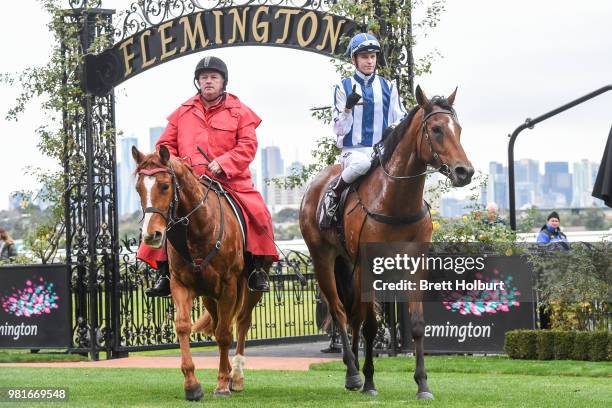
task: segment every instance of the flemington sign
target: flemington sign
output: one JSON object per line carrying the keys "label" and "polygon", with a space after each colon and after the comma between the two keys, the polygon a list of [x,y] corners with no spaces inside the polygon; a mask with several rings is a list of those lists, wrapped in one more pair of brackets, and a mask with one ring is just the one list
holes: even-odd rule
{"label": "flemington sign", "polygon": [[202,11],[176,18],[148,28],[118,42],[112,47],[97,55],[89,54],[85,56],[85,88],[97,95],[107,94],[111,88],[144,71],[174,59],[199,51],[230,46],[272,46],[292,48],[331,56],[343,52],[345,46],[340,43],[341,36],[350,36],[357,28],[355,22],[349,19],[320,11],[289,7],[261,5],[223,8]]}
{"label": "flemington sign", "polygon": [[62,263],[51,265],[38,265],[4,266],[0,268],[0,348],[66,348],[71,346],[71,323],[70,319],[71,307],[69,291],[68,267]]}

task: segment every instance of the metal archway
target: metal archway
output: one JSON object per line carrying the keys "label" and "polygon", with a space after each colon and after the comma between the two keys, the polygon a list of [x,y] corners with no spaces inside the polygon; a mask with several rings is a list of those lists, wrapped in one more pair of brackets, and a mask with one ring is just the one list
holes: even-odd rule
{"label": "metal archway", "polygon": [[[146,298],[142,292],[145,283],[151,281],[150,271],[135,262],[129,249],[136,242],[120,241],[118,227],[115,112],[115,100],[113,87],[149,69],[185,55],[216,48],[250,45],[286,47],[332,56],[344,53],[346,41],[341,41],[360,27],[354,20],[327,12],[335,0],[141,0],[132,4],[124,14],[117,29],[112,25],[115,11],[102,8],[102,0],[69,0],[70,9],[64,11],[63,22],[78,33],[79,42],[66,41],[61,45],[65,56],[83,57],[78,67],[64,66],[64,82],[80,81],[82,93],[69,96],[63,112],[66,240],[66,261],[70,270],[73,307],[73,352],[88,352],[97,360],[100,351],[106,351],[108,358],[119,357],[130,351],[176,347],[173,323],[173,306],[169,300]],[[308,262],[302,258],[276,264],[273,289],[263,304],[282,306],[291,301],[295,316],[265,316],[270,310],[258,309],[262,319],[255,322],[252,331],[255,338],[294,337],[321,335],[315,323],[316,285],[313,275],[308,273]],[[410,45],[400,50],[404,63],[413,66]],[[195,336],[195,344],[208,344],[207,338]],[[300,271],[305,279],[298,279],[299,274],[285,274],[283,270]],[[296,330],[296,319],[300,319],[303,330]],[[408,89],[412,91],[412,73],[408,79]],[[395,36],[390,28],[386,35]],[[397,342],[389,346],[395,351]],[[196,304],[193,314],[199,314]]]}

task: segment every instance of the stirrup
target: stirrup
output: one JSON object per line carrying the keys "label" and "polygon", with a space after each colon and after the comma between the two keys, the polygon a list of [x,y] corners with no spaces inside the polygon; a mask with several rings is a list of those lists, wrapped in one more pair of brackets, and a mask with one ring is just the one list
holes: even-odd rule
{"label": "stirrup", "polygon": [[[254,269],[249,275],[247,279],[247,287],[249,291],[254,292],[269,292],[270,289],[269,284],[269,277],[264,269]],[[256,287],[259,282],[257,282],[257,273],[263,273],[264,276],[263,281],[264,284],[260,287]],[[252,278],[255,278],[253,284],[255,287],[251,287]]]}

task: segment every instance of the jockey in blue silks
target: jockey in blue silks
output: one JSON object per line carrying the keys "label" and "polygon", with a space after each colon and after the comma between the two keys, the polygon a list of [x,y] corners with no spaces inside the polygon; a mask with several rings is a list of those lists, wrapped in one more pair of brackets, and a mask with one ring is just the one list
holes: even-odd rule
{"label": "jockey in blue silks", "polygon": [[345,188],[370,169],[374,145],[404,118],[406,113],[399,96],[396,84],[375,73],[378,57],[381,50],[380,44],[374,35],[366,33],[359,33],[352,38],[347,48],[347,52],[356,68],[354,75],[343,79],[334,89],[333,113],[333,130],[337,137],[337,146],[342,149],[341,162],[343,169],[341,175],[326,193],[319,221],[321,228],[329,228],[337,210],[340,195]]}

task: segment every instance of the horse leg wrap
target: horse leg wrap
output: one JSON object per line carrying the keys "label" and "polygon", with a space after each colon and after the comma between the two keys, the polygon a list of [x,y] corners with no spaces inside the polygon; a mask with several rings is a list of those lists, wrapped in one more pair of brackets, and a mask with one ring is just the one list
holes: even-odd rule
{"label": "horse leg wrap", "polygon": [[243,369],[245,365],[246,361],[245,357],[239,354],[238,354],[233,357],[232,362],[232,369],[230,374],[231,378],[230,385],[230,389],[233,391],[242,391],[244,388],[244,378]]}

